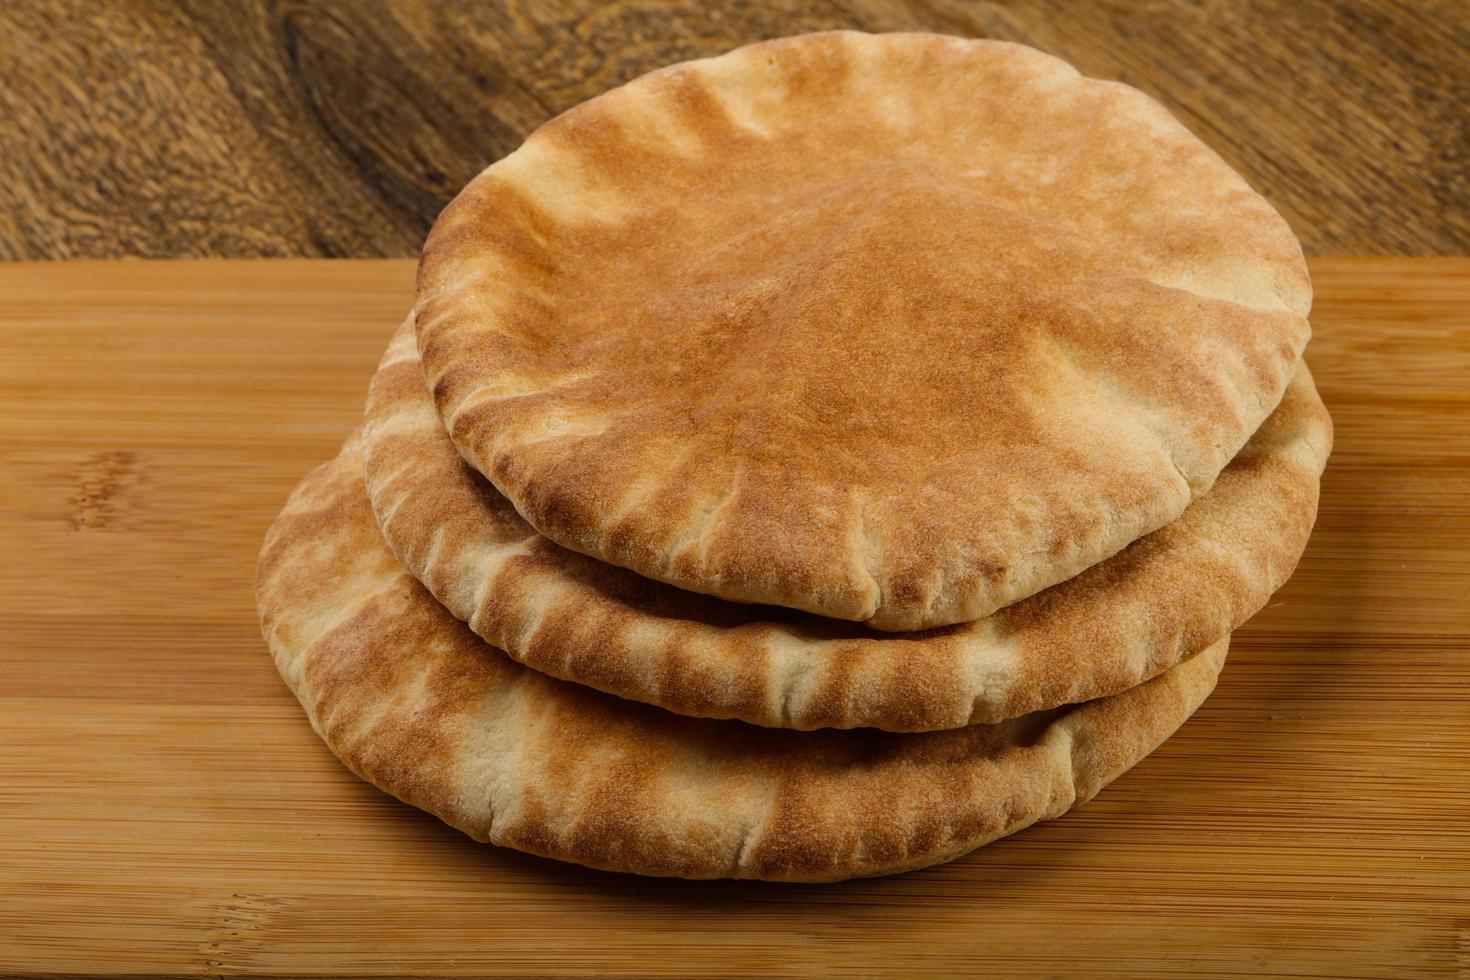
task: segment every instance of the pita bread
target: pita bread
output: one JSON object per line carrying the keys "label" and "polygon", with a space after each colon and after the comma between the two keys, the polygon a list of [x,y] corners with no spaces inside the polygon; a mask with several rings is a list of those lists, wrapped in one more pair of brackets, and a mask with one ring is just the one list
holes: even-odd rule
{"label": "pita bread", "polygon": [[1085,78],[1061,61],[1020,45],[913,34],[825,33],[769,42],[652,73],[560,115],[472,182],[441,215],[424,247],[418,278],[418,343],[438,408],[459,450],[543,534],[564,546],[682,588],[738,601],[777,604],[895,632],[972,621],[1074,575],[1177,517],[1213,480],[1279,402],[1309,335],[1310,278],[1286,221],[1158,103],[1123,85]]}
{"label": "pita bread", "polygon": [[1223,661],[1225,642],[1141,687],[1109,699],[987,726],[916,735],[852,732],[795,733],[682,717],[553,679],[515,663],[476,638],[403,570],[381,540],[365,495],[357,439],[302,483],[267,536],[258,569],[257,596],[264,630],[281,672],[328,746],[358,775],[481,840],[595,867],[659,875],[819,881],[900,871],[954,858],[989,840],[1063,813],[1137,762],[1179,726],[1211,690]]}
{"label": "pita bread", "polygon": [[368,491],[385,537],[401,561],[448,609],[491,643],[536,670],[689,715],[740,719],[761,725],[802,729],[869,726],[895,731],[932,730],[1000,719],[1127,690],[1203,648],[1252,615],[1293,571],[1314,521],[1320,473],[1331,444],[1331,424],[1304,368],[1278,409],[1206,495],[1174,522],[1077,577],[975,623],[901,636],[777,608],[736,604],[676,589],[557,546],[536,533],[495,489],[459,458],[442,427],[424,385],[409,323],[397,333],[370,387],[364,439]]}

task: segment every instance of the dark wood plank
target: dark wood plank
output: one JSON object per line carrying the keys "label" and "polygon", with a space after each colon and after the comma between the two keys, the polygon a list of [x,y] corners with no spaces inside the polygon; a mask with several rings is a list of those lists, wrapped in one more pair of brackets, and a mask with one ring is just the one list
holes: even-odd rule
{"label": "dark wood plank", "polygon": [[115,256],[410,256],[438,210],[467,179],[551,115],[653,67],[768,37],[826,28],[925,29],[1026,41],[1067,58],[1090,74],[1122,79],[1157,95],[1279,205],[1311,252],[1435,254],[1470,252],[1470,5],[1456,0],[1286,0],[1070,3],[1063,0],[777,0],[713,5],[691,0],[561,0],[539,3],[379,0],[327,4],[295,0],[176,0],[12,0],[0,5],[0,258]]}

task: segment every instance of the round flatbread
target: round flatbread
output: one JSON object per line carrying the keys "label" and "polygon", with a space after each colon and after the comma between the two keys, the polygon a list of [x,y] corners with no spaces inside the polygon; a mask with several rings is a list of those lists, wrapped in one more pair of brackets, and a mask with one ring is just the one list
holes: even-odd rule
{"label": "round flatbread", "polygon": [[688,590],[905,631],[973,620],[1072,576],[1178,516],[1214,479],[1281,399],[1309,335],[1310,282],[1299,245],[1282,217],[1160,105],[1129,87],[1082,77],[1064,62],[1019,45],[914,34],[872,36],[845,32],[792,37],[657,71],[562,114],[474,180],[444,211],[425,243],[417,282],[418,343],[439,411],[460,452],[544,535],[567,547]]}
{"label": "round flatbread", "polygon": [[455,453],[426,392],[409,322],[403,324],[370,386],[364,438],[368,492],[391,549],[448,609],[494,645],[537,670],[688,715],[742,719],[759,725],[802,729],[869,726],[894,731],[925,731],[986,722],[1125,691],[1205,647],[1251,616],[1291,574],[1315,519],[1319,477],[1331,445],[1331,422],[1304,367],[1274,413],[1205,495],[1177,520],[1074,578],[977,622],[912,634],[889,634],[775,607],[732,603],[684,591],[564,549],[535,533],[503,496]]}
{"label": "round flatbread", "polygon": [[280,671],[326,743],[356,774],[481,840],[605,869],[662,875],[816,881],[895,872],[944,861],[1083,802],[1158,745],[1191,714],[1213,687],[1225,654],[1224,642],[1139,688],[1111,698],[986,726],[917,735],[853,732],[792,733],[730,722],[689,719],[559,681],[514,663],[475,637],[402,568],[382,541],[364,492],[360,449],[354,437],[337,459],[314,472],[298,488],[267,536],[258,568],[257,595],[263,629]]}

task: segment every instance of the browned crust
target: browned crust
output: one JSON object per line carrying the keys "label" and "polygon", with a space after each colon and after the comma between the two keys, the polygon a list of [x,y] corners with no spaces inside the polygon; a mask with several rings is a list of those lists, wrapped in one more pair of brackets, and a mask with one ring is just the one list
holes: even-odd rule
{"label": "browned crust", "polygon": [[362,778],[482,840],[594,867],[654,875],[820,881],[896,872],[952,859],[983,843],[1067,811],[1134,764],[1176,729],[1211,691],[1225,655],[1225,641],[1146,684],[1114,697],[987,726],[908,736],[874,732],[783,732],[731,722],[688,719],[559,681],[516,664],[476,638],[399,566],[380,537],[364,492],[359,440],[353,437],[339,457],[307,476],[267,535],[258,567],[257,594],[263,630],[282,674],[331,750]]}
{"label": "browned crust", "polygon": [[906,631],[974,620],[1079,572],[1177,517],[1213,480],[1280,400],[1307,340],[1310,284],[1299,246],[1284,219],[1153,100],[1123,85],[1083,78],[1061,61],[1020,45],[932,36],[837,33],[783,39],[655,72],[560,115],[469,185],[438,220],[424,248],[418,283],[418,342],[439,411],[460,450],[540,532],[564,546],[692,591]]}
{"label": "browned crust", "polygon": [[424,387],[410,325],[402,325],[370,387],[364,441],[368,491],[388,543],[407,568],[445,605],[491,643],[539,671],[692,716],[735,718],[774,728],[875,727],[893,731],[925,731],[985,722],[1125,691],[1219,639],[1257,611],[1294,569],[1315,519],[1319,477],[1331,445],[1331,423],[1304,367],[1278,409],[1218,480],[1177,521],[1066,582],[975,623],[912,635],[885,634],[789,611],[731,603],[678,590],[557,546],[536,534],[506,499],[455,453]]}

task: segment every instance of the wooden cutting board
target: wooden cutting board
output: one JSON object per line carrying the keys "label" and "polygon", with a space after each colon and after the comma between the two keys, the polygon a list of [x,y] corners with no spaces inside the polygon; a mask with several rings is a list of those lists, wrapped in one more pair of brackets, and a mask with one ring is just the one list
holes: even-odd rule
{"label": "wooden cutting board", "polygon": [[0,973],[389,974],[1067,973],[1374,976],[1470,973],[1470,260],[1327,259],[1313,262],[1318,294],[1310,359],[1338,428],[1317,531],[1297,576],[1238,637],[1217,693],[1173,740],[1081,810],[945,866],[894,878],[815,887],[646,880],[574,868],[477,844],[349,776],[318,741],[277,676],[257,632],[251,587],[257,545],[291,486],[353,427],[372,367],[411,295],[409,262],[126,263],[0,266],[0,871]]}

